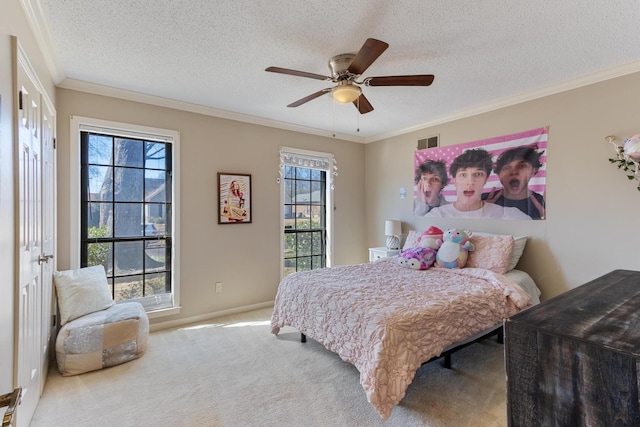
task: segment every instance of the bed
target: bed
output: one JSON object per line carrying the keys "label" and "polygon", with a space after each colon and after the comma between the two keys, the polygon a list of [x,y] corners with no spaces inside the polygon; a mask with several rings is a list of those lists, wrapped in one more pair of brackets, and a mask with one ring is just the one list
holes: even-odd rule
{"label": "bed", "polygon": [[500,273],[484,268],[471,267],[460,269],[431,268],[427,270],[415,270],[400,266],[395,258],[383,258],[371,263],[341,266],[295,273],[284,278],[279,285],[271,321],[271,332],[277,335],[282,327],[289,326],[322,344],[358,369],[361,383],[367,398],[383,419],[387,419],[395,406],[401,401],[418,368],[424,363],[438,356],[501,326],[504,319],[538,302],[539,290],[528,274],[514,269]]}

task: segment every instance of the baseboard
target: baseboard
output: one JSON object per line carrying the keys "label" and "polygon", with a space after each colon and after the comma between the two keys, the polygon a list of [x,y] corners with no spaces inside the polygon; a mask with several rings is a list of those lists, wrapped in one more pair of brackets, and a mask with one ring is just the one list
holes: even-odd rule
{"label": "baseboard", "polygon": [[272,300],[267,302],[259,303],[235,308],[218,311],[196,316],[174,320],[155,323],[150,325],[150,331],[152,332],[170,328],[182,326],[193,323],[204,321],[228,315],[250,311],[269,307],[273,307],[274,303]]}

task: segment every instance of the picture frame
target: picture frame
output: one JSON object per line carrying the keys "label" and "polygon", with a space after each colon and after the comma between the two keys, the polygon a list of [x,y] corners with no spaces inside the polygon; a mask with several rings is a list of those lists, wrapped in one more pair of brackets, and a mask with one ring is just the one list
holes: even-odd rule
{"label": "picture frame", "polygon": [[220,172],[217,174],[218,194],[218,224],[231,224],[252,223],[252,218],[251,178],[250,174]]}

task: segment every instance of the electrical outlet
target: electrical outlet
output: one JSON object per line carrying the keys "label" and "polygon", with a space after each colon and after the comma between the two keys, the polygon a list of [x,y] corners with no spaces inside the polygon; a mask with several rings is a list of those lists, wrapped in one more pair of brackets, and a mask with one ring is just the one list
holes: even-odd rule
{"label": "electrical outlet", "polygon": [[216,282],[215,285],[215,292],[217,293],[221,293],[222,291],[222,282]]}

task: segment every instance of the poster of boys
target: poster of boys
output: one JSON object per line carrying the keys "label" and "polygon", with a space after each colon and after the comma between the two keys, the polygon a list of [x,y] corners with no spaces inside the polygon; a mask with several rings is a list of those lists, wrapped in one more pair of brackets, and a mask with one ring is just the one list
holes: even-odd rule
{"label": "poster of boys", "polygon": [[414,160],[414,214],[418,216],[493,219],[540,220],[546,217],[545,193],[546,189],[546,158],[548,134],[548,127],[528,131],[455,145],[415,151]]}

